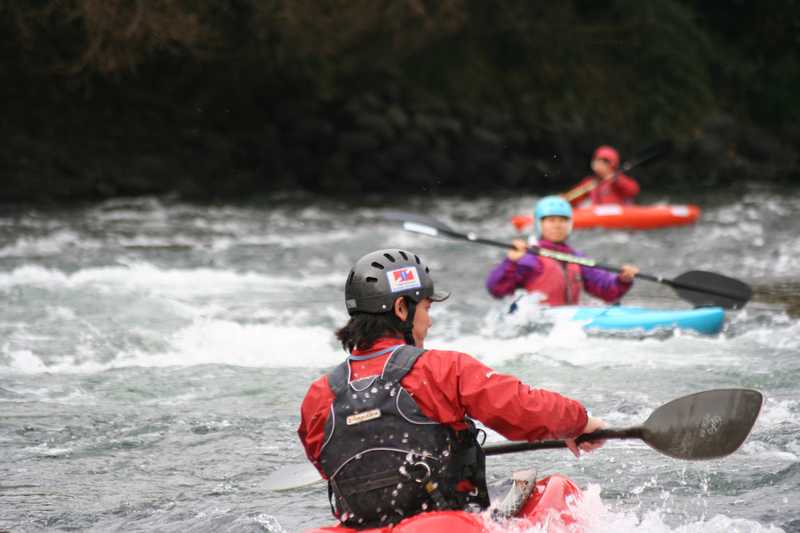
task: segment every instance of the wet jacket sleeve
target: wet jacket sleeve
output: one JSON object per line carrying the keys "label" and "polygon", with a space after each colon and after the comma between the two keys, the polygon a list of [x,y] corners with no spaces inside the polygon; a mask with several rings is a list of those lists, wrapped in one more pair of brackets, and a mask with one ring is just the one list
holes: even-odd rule
{"label": "wet jacket sleeve", "polygon": [[581,266],[581,276],[583,280],[583,286],[586,292],[609,303],[617,301],[621,298],[629,291],[632,286],[632,282],[626,282],[621,280],[618,274],[606,271],[601,269]]}
{"label": "wet jacket sleeve", "polygon": [[616,179],[612,181],[612,186],[615,192],[620,196],[626,199],[631,199],[640,193],[640,187],[636,181],[630,177],[624,174],[619,174]]}
{"label": "wet jacket sleeve", "polygon": [[579,402],[550,391],[534,388],[523,383],[516,377],[494,371],[469,355],[458,352],[432,350],[424,355],[402,382],[414,396],[426,416],[444,423],[452,424],[461,420],[466,415],[477,420],[511,440],[533,441],[576,437],[582,433],[588,420],[586,410]]}
{"label": "wet jacket sleeve", "polygon": [[536,255],[530,254],[526,254],[519,261],[515,262],[507,258],[495,267],[489,274],[486,281],[486,287],[490,294],[496,298],[501,298],[513,294],[516,289],[524,287],[528,281],[540,275],[542,271],[542,266]]}
{"label": "wet jacket sleeve", "polygon": [[301,421],[297,431],[308,458],[314,465],[323,477],[326,478],[319,463],[320,454],[324,440],[324,427],[330,412],[330,408],[333,403],[334,395],[327,382],[327,376],[322,376],[311,385],[301,405]]}

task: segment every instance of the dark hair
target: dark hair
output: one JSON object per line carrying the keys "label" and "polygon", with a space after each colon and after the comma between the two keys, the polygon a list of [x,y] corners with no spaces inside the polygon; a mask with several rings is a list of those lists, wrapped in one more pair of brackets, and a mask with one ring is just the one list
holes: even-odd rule
{"label": "dark hair", "polygon": [[374,344],[380,337],[389,336],[403,338],[403,325],[399,318],[393,313],[372,314],[368,313],[357,313],[350,318],[346,325],[336,331],[336,336],[346,351],[351,352],[355,349],[365,350]]}

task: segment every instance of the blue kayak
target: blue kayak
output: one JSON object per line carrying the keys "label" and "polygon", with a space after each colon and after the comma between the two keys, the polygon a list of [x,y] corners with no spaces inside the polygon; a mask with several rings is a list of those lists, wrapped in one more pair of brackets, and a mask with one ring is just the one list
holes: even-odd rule
{"label": "blue kayak", "polygon": [[692,309],[667,310],[637,307],[620,306],[600,307],[566,306],[549,310],[561,316],[567,315],[570,320],[586,322],[583,326],[585,330],[639,330],[648,331],[661,328],[689,330],[704,334],[715,334],[721,331],[725,316],[722,307],[707,307]]}

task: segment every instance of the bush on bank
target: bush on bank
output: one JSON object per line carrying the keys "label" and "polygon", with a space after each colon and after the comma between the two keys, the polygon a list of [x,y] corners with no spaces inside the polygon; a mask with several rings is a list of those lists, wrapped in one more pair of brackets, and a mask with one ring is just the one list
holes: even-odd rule
{"label": "bush on bank", "polygon": [[465,191],[496,189],[556,190],[583,175],[591,148],[602,141],[618,145],[628,154],[662,137],[676,139],[680,151],[656,170],[660,177],[713,184],[734,179],[789,179],[796,177],[800,88],[796,50],[800,7],[790,0],[775,0],[768,11],[743,3],[722,7],[699,1],[570,0],[556,5],[518,0],[327,0],[139,0],[9,0],[0,6],[0,29],[6,37],[0,45],[3,100],[2,124],[7,136],[0,160],[8,179],[0,200],[72,199],[176,191],[188,197],[236,196],[256,192],[294,188],[341,193],[375,189]]}

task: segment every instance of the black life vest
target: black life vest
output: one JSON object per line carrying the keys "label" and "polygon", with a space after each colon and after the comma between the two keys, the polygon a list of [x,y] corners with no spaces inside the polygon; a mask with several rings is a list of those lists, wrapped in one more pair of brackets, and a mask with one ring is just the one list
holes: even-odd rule
{"label": "black life vest", "polygon": [[[329,480],[329,495],[334,515],[348,527],[361,528],[387,525],[421,512],[439,509],[464,509],[471,505],[483,510],[490,505],[485,480],[485,457],[476,437],[478,432],[471,420],[465,419],[470,429],[457,432],[447,426],[426,417],[410,394],[399,384],[425,350],[406,345],[395,350],[387,361],[382,374],[350,382],[350,367],[347,360],[326,376],[335,397],[324,431],[325,439],[320,455],[320,463]],[[457,483],[463,480],[469,481],[477,488],[469,493],[455,491]]]}

